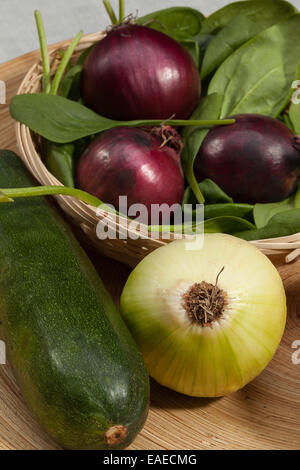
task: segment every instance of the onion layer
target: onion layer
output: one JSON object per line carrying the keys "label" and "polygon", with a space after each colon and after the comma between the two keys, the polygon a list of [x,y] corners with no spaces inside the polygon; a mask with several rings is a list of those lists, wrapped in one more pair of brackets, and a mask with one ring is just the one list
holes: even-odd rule
{"label": "onion layer", "polygon": [[251,244],[231,236],[222,234],[206,234],[203,248],[196,251],[187,249],[186,241],[180,240],[158,249],[146,257],[130,275],[121,298],[121,309],[125,320],[144,356],[150,375],[161,384],[179,392],[192,396],[213,397],[222,396],[238,390],[259,375],[271,360],[281,340],[286,320],[286,298],[281,278],[269,259]]}

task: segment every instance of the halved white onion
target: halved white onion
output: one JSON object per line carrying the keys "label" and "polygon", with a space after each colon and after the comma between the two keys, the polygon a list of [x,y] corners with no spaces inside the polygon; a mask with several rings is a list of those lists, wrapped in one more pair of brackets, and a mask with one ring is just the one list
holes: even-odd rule
{"label": "halved white onion", "polygon": [[[239,389],[259,375],[271,360],[282,338],[286,320],[286,297],[281,278],[270,260],[251,244],[240,239],[225,234],[205,234],[202,249],[193,250],[185,240],[176,241],[158,249],[146,257],[132,272],[126,284],[121,299],[121,312],[143,355],[150,375],[161,384],[186,395],[213,397],[225,395]],[[211,316],[209,322],[203,322],[188,314],[184,298],[193,286],[204,286],[203,281],[216,287],[225,297],[225,305],[217,319]]]}

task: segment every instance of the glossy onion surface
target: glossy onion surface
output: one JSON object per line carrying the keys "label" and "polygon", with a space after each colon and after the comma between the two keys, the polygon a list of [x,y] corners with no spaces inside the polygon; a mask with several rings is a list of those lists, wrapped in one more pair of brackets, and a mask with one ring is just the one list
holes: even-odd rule
{"label": "glossy onion surface", "polygon": [[192,58],[179,43],[162,33],[144,26],[129,24],[124,24],[113,29],[90,53],[84,65],[82,85],[82,94],[87,106],[104,116],[118,120],[153,119],[168,119],[174,115],[179,119],[187,118],[192,112],[199,101],[201,88],[200,76]]}
{"label": "glossy onion surface", "polygon": [[280,201],[288,197],[296,188],[299,182],[300,172],[300,146],[298,140],[289,128],[282,123],[272,118],[260,115],[250,114],[233,116],[236,120],[235,124],[212,129],[208,134],[203,142],[195,162],[195,173],[198,181],[209,178],[219,185],[225,192],[233,198],[235,202],[250,203],[267,203]]}
{"label": "glossy onion surface", "polygon": [[180,203],[183,195],[184,185],[184,179],[180,161],[180,153],[168,145],[162,146],[161,139],[142,129],[121,127],[109,130],[96,137],[85,151],[80,160],[77,170],[77,177],[79,187],[102,200],[103,202],[111,204],[117,209],[119,208],[119,196],[127,196],[128,207],[134,204],[144,204],[150,216],[152,204],[167,204],[171,206],[175,203]]}

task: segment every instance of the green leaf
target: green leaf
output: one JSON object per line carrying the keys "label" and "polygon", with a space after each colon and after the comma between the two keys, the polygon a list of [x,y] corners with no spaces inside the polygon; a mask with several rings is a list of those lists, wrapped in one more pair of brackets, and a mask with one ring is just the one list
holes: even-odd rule
{"label": "green leaf", "polygon": [[[210,179],[206,179],[198,184],[200,190],[205,199],[204,212],[205,220],[219,217],[230,216],[241,218],[253,222],[253,205],[238,203],[233,203],[233,200],[226,194],[223,191],[219,186]],[[185,191],[182,204],[184,211],[192,213],[194,220],[196,217],[197,211],[196,207],[197,201],[191,188],[189,186]],[[191,205],[195,208],[193,209],[187,205]]]}
{"label": "green leaf", "polygon": [[274,24],[283,19],[297,12],[296,8],[288,2],[280,0],[253,0],[249,1],[240,1],[228,4],[215,12],[203,21],[201,32],[209,34],[217,33],[221,29],[225,27],[231,20],[240,15],[246,15],[251,21],[255,22],[259,21],[263,28],[267,28],[270,24]]}
{"label": "green leaf", "polygon": [[299,39],[300,21],[300,14],[297,14],[257,35],[233,53],[219,68],[213,77],[209,86],[208,93],[224,93],[224,98],[220,117],[243,113],[256,113],[276,117],[286,105],[291,93],[291,86],[300,56],[300,43]]}
{"label": "green leaf", "polygon": [[84,50],[81,54],[74,65],[69,62],[69,67],[67,72],[63,78],[58,95],[77,101],[81,98],[81,79],[83,68],[84,63],[87,57],[96,44],[95,44]]}
{"label": "green leaf", "polygon": [[294,132],[297,134],[300,134],[300,109],[299,111],[300,105],[300,92],[299,87],[300,81],[299,83],[300,75],[300,62],[299,60],[294,82],[291,85],[292,90],[295,90],[291,93],[291,97],[289,109],[285,109],[281,116],[280,116],[285,124]]}
{"label": "green leaf", "polygon": [[277,120],[281,121],[284,124],[293,132],[294,132],[294,128],[291,121],[286,109],[277,117]]}
{"label": "green leaf", "polygon": [[73,188],[75,187],[74,178],[74,157],[75,145],[74,143],[64,144],[56,144],[49,141],[45,143],[46,159],[46,165],[49,170],[60,182],[66,186]]}
{"label": "green leaf", "polygon": [[300,133],[300,104],[292,103],[291,104],[289,112],[289,117],[293,127],[294,132],[299,135]]}
{"label": "green leaf", "polygon": [[136,20],[136,24],[144,24],[171,37],[177,41],[190,53],[196,64],[198,69],[200,66],[200,51],[202,54],[202,49],[204,41],[207,41],[207,35],[201,35],[198,37],[204,17],[200,12],[192,8],[186,7],[172,7],[151,13]]}
{"label": "green leaf", "polygon": [[[205,233],[225,233],[232,234],[239,230],[244,231],[255,229],[255,226],[250,222],[241,218],[233,216],[220,216],[204,221],[204,229]],[[164,227],[150,226],[149,230],[154,232],[161,231],[169,231],[178,233],[193,234],[202,233],[203,229],[203,222],[201,223],[192,225]]]}
{"label": "green leaf", "polygon": [[289,211],[293,209],[300,208],[299,190],[295,194],[288,198],[280,202],[264,204],[256,204],[254,207],[254,217],[255,223],[258,229],[265,227],[269,223],[273,216],[279,213]]}
{"label": "green leaf", "polygon": [[184,48],[192,57],[196,65],[197,69],[201,68],[200,67],[200,49],[198,43],[194,41],[190,40],[185,40],[187,41],[183,41],[181,44]]}
{"label": "green leaf", "polygon": [[255,23],[245,16],[237,16],[231,21],[212,39],[207,48],[204,57],[201,70],[201,77],[204,78],[209,75],[221,65],[225,60],[228,57],[238,48],[261,31],[260,23]]}
{"label": "green leaf", "polygon": [[[232,198],[227,195],[217,184],[210,179],[206,179],[201,182],[197,184],[201,192],[205,199],[206,204],[232,203],[233,202]],[[185,192],[183,200],[183,204],[196,204],[197,202],[195,196],[190,187],[188,187]]]}
{"label": "green leaf", "polygon": [[13,118],[25,124],[31,129],[50,141],[58,143],[67,143],[79,139],[88,135],[97,133],[110,128],[113,124],[112,120],[101,117],[91,110],[80,104],[59,96],[39,94],[26,94],[16,96],[11,100],[10,111]]}
{"label": "green leaf", "polygon": [[234,233],[235,236],[242,238],[249,241],[287,236],[300,232],[300,209],[293,209],[288,211],[279,213],[273,216],[265,227],[255,230],[239,231]]}
{"label": "green leaf", "polygon": [[293,130],[295,133],[299,135],[300,133],[300,105],[292,103],[290,107],[289,113],[289,117],[292,124]]}
{"label": "green leaf", "polygon": [[[11,101],[10,108],[10,112],[13,118],[29,127],[32,130],[48,140],[52,142],[61,143],[69,143],[90,135],[97,134],[103,131],[116,127],[120,127],[156,126],[161,124],[163,120],[115,121],[103,117],[81,104],[61,96],[40,94],[26,94],[15,96]],[[199,120],[168,120],[166,124],[177,126],[199,126],[207,128],[220,124],[220,125],[229,124],[235,121],[230,120],[226,121],[212,120],[207,121]]]}
{"label": "green leaf", "polygon": [[82,65],[74,65],[76,66],[71,67],[66,74],[63,79],[59,90],[59,95],[67,98],[69,95],[72,87],[75,81],[81,74],[83,69]]}
{"label": "green leaf", "polygon": [[238,217],[228,216],[221,216],[219,217],[213,218],[205,221],[204,225],[206,233],[222,233],[233,234],[237,232],[247,231],[251,231],[256,228],[253,224],[248,221]]}
{"label": "green leaf", "polygon": [[81,53],[77,60],[75,65],[81,65],[83,66],[85,61],[87,57],[95,46],[98,44],[96,43],[90,46]]}
{"label": "green leaf", "polygon": [[135,23],[145,25],[162,32],[170,36],[179,41],[190,38],[200,32],[202,23],[204,16],[197,10],[187,7],[170,7],[172,8],[163,9],[149,14],[137,19]]}
{"label": "green leaf", "polygon": [[203,59],[205,53],[208,46],[210,42],[214,36],[210,35],[204,35],[200,34],[184,40],[180,41],[180,43],[192,56],[195,62],[198,69],[200,69]]}
{"label": "green leaf", "polygon": [[[203,204],[204,199],[195,177],[194,172],[194,162],[202,143],[208,132],[208,129],[201,129],[198,127],[190,127],[183,130],[183,138],[184,148],[182,154],[182,160],[185,176],[195,195],[198,202]],[[201,100],[200,104],[193,114],[191,119],[201,119],[205,117],[209,118],[218,119],[222,104],[222,95],[218,94],[212,94]]]}
{"label": "green leaf", "polygon": [[211,204],[205,205],[204,209],[204,213],[205,219],[210,219],[222,216],[232,216],[244,219],[253,222],[253,206],[248,204],[236,203],[221,203],[217,204]]}

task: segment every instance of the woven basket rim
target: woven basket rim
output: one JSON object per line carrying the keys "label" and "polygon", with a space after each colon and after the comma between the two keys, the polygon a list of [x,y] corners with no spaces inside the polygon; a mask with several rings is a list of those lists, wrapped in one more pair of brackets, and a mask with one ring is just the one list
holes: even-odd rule
{"label": "woven basket rim", "polygon": [[[41,176],[38,171],[42,171],[47,179],[49,185],[63,186],[63,184],[52,175],[46,167],[36,149],[30,129],[22,124],[16,122],[16,133],[18,144],[22,154],[27,156],[33,154],[30,165],[28,161],[24,161],[35,176]],[[300,255],[300,232],[292,235],[266,239],[249,241],[262,251],[269,255],[287,253],[286,261],[290,262]],[[83,202],[69,196],[60,196],[54,196],[69,207],[71,199],[73,210],[77,209],[85,219],[82,223],[82,228],[88,230],[89,223],[96,216],[106,223],[112,223],[116,224],[118,229],[128,230],[128,218],[119,216],[116,222],[115,215],[113,221],[111,215],[102,209],[97,209]],[[16,94],[30,93],[37,89],[41,82],[42,76],[41,58],[38,62],[34,63],[25,76]],[[73,57],[105,37],[106,31],[94,33],[83,36],[74,52]],[[49,47],[49,53],[52,71],[56,70],[60,58],[59,51],[69,46],[71,40],[67,40],[55,44]],[[140,225],[135,234],[141,236],[141,232],[147,237],[150,233],[145,226]],[[163,239],[156,240],[158,246],[170,241]],[[39,161],[36,161],[32,168],[32,165],[37,156]],[[87,227],[84,226],[87,221]]]}

